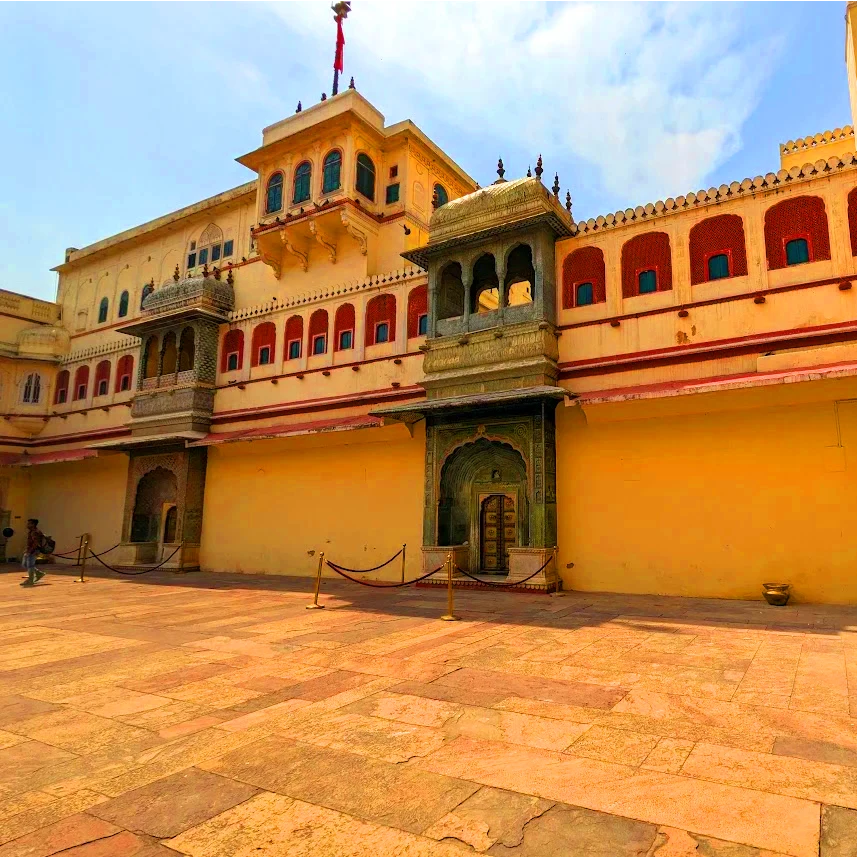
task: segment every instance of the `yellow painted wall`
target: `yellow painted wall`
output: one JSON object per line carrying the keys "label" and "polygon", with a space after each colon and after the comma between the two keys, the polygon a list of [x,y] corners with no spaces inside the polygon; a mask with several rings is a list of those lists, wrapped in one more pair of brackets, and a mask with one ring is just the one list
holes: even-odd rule
{"label": "yellow painted wall", "polygon": [[0,471],[0,508],[11,511],[9,525],[14,531],[14,535],[7,541],[6,550],[6,558],[13,557],[20,558],[25,548],[26,519],[32,515],[29,511],[29,493],[30,485],[28,472],[20,468],[2,467]]}
{"label": "yellow painted wall", "polygon": [[[336,562],[351,568],[369,568],[389,558],[406,542],[408,546],[406,576],[412,579],[421,573],[422,514],[425,437],[419,426],[413,439],[402,425],[300,438],[220,445],[210,448],[206,481],[201,558],[203,570],[292,575],[315,574],[318,552],[322,550]],[[400,579],[401,566],[398,561],[372,576],[377,579]]]}
{"label": "yellow painted wall", "polygon": [[560,407],[557,412],[558,534],[560,567],[566,589],[760,599],[762,582],[790,582],[795,602],[854,602],[857,598],[857,382],[790,385],[802,389],[761,389],[620,406]]}
{"label": "yellow painted wall", "polygon": [[35,466],[28,469],[30,485],[27,517],[37,517],[40,521],[40,528],[55,539],[58,551],[63,552],[76,546],[78,534],[89,532],[91,536],[90,546],[93,551],[105,550],[120,542],[128,464],[128,455],[115,454],[87,460]]}

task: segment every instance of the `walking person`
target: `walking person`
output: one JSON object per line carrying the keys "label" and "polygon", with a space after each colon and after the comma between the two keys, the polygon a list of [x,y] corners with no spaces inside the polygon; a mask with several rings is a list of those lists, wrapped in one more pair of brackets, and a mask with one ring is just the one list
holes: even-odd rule
{"label": "walking person", "polygon": [[23,586],[32,586],[44,576],[45,572],[36,568],[36,558],[45,535],[38,528],[38,519],[30,518],[27,522],[27,537],[26,550],[22,558],[22,564],[28,574],[28,578],[19,585]]}

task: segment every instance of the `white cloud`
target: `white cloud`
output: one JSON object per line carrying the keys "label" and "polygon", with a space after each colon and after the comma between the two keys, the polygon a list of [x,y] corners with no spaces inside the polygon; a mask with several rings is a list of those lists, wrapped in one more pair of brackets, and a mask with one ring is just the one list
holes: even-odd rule
{"label": "white cloud", "polygon": [[[562,161],[571,153],[594,168],[608,197],[640,203],[702,187],[708,174],[740,148],[742,126],[754,108],[781,46],[775,35],[750,35],[742,30],[741,9],[732,4],[554,3],[383,3],[360,0],[346,23],[346,67],[358,67],[362,80],[374,77],[372,90],[384,92],[384,107],[418,122],[425,109],[442,110],[453,124],[497,140],[497,151],[504,151],[504,144]],[[332,60],[333,24],[327,3],[282,3],[273,7],[282,20],[301,36],[301,49]]]}

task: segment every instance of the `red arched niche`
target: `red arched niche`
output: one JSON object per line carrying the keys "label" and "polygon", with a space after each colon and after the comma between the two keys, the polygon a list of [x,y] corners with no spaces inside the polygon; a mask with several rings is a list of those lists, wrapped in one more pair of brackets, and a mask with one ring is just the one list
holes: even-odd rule
{"label": "red arched niche", "polygon": [[745,239],[742,217],[734,214],[724,214],[705,219],[691,228],[689,236],[689,246],[691,266],[691,284],[694,285],[709,281],[708,262],[711,257],[722,254],[727,256],[729,263],[729,277],[745,276],[748,272]]}
{"label": "red arched niche", "polygon": [[827,218],[823,201],[820,197],[810,196],[800,196],[784,200],[774,205],[766,211],[764,227],[766,254],[769,271],[787,267],[785,244],[794,239],[801,238],[807,240],[810,262],[831,259]]}
{"label": "red arched niche", "polygon": [[668,234],[661,232],[650,232],[632,238],[623,245],[621,256],[623,297],[632,297],[639,294],[638,276],[641,271],[655,270],[657,278],[657,292],[672,290],[672,276],[670,243]]}
{"label": "red arched niche", "polygon": [[409,339],[420,336],[419,329],[419,317],[427,313],[427,285],[420,285],[409,292],[407,300],[407,330]]}
{"label": "red arched niche", "polygon": [[576,286],[581,283],[591,282],[593,289],[593,303],[606,302],[606,280],[604,256],[601,248],[589,246],[580,248],[569,254],[563,262],[562,281],[562,308],[567,309],[576,306]]}

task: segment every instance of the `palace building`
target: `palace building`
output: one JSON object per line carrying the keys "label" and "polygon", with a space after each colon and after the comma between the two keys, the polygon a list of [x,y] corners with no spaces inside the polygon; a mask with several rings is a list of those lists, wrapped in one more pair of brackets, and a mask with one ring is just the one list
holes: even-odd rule
{"label": "palace building", "polygon": [[[850,125],[785,143],[769,173],[583,220],[540,164],[533,175],[479,185],[409,120],[391,124],[352,86],[263,130],[260,147],[237,159],[254,174],[253,181],[88,246],[65,251],[55,304],[0,291],[0,403],[4,418],[0,455],[0,520],[15,531],[5,544],[6,556],[21,556],[25,518],[35,515],[64,551],[85,531],[114,564],[143,569],[175,553],[168,568],[290,575],[314,575],[319,551],[348,567],[374,567],[407,543],[405,573],[410,578],[436,567],[450,551],[460,567],[508,581],[524,580],[558,548],[558,560],[526,585],[564,589],[758,599],[764,582],[790,583],[796,602],[853,602],[857,597],[857,149]],[[846,73],[857,112],[856,7],[847,6]],[[398,563],[380,574],[398,579]]]}

